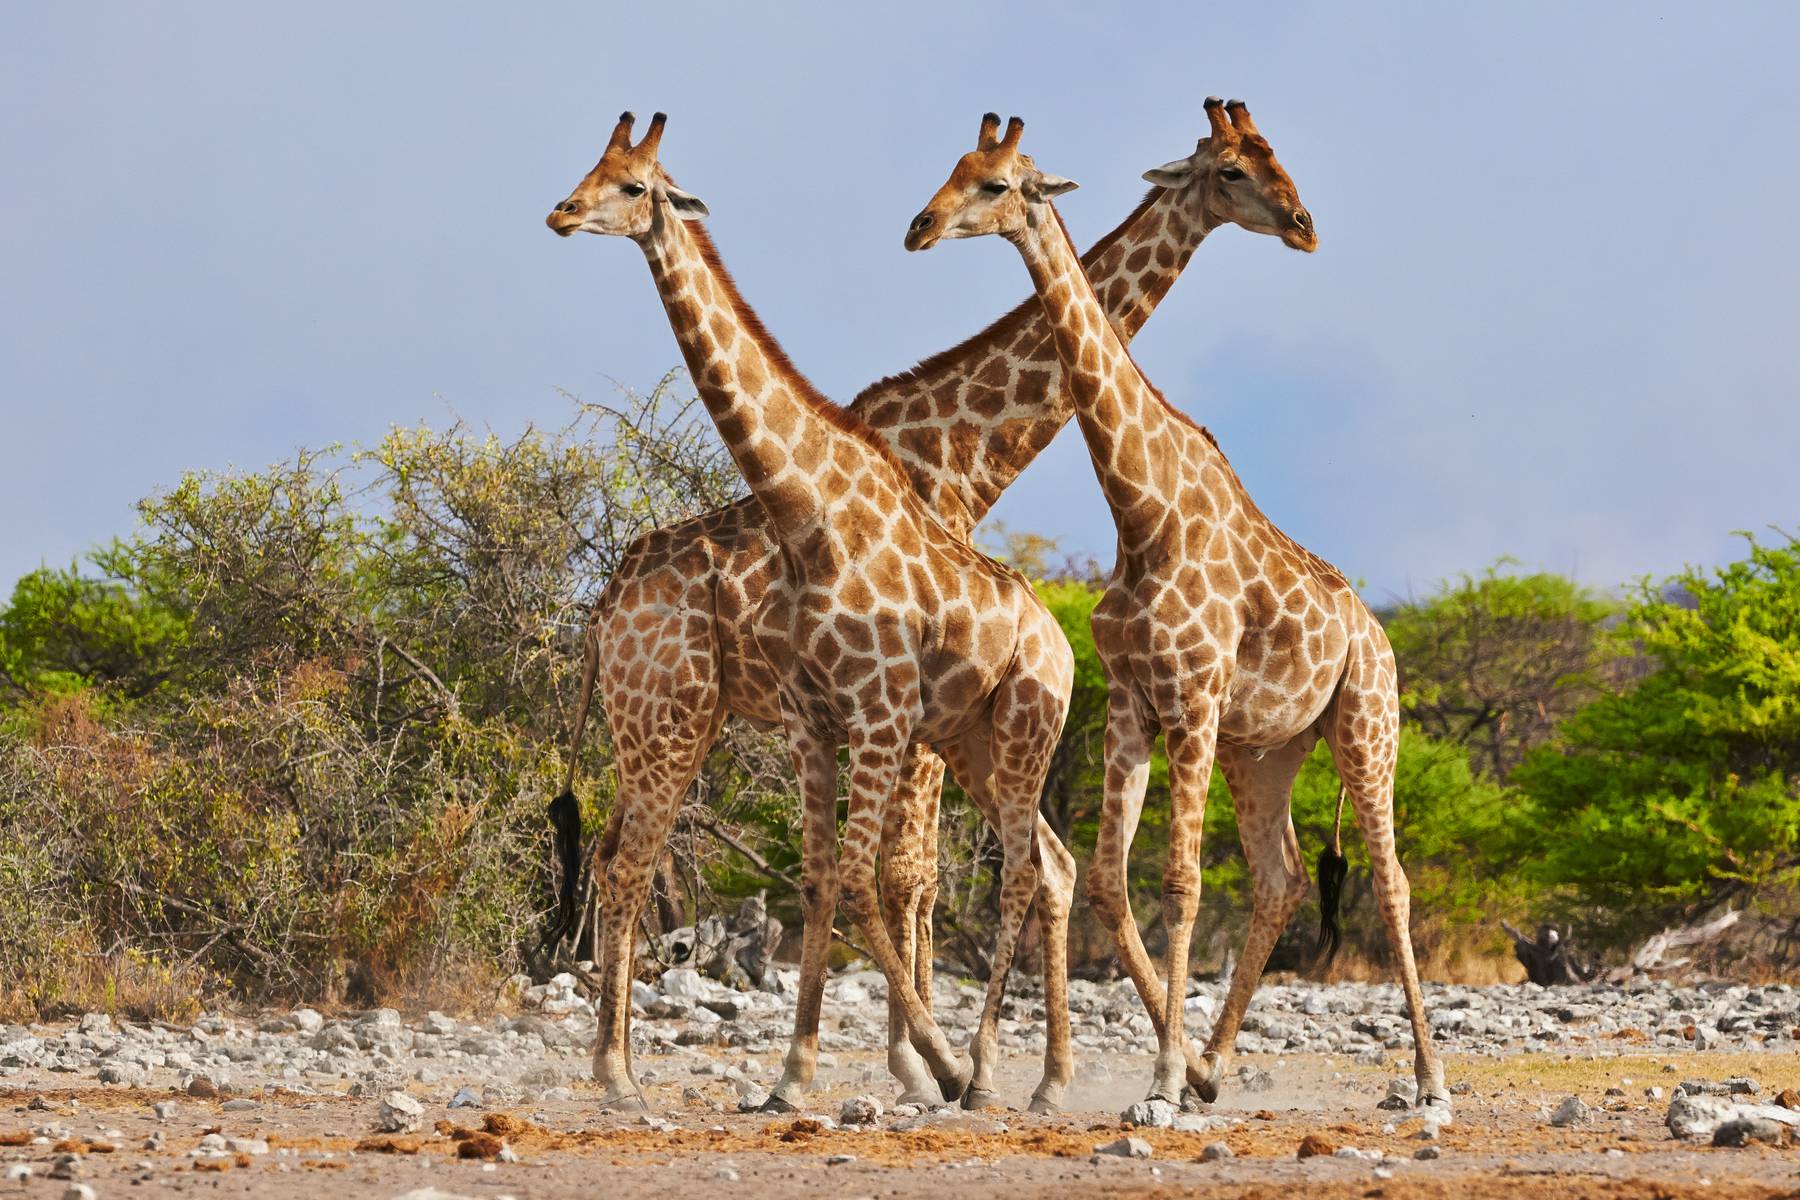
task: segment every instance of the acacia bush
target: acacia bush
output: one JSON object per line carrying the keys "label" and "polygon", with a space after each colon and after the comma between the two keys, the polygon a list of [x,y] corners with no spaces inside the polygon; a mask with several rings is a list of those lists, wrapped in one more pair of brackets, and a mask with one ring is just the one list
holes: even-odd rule
{"label": "acacia bush", "polygon": [[[502,976],[531,964],[553,885],[544,805],[561,785],[587,609],[637,535],[742,496],[741,477],[674,375],[648,395],[579,410],[569,427],[504,439],[463,426],[395,429],[371,449],[307,451],[261,472],[191,475],[142,503],[140,528],[73,567],[28,574],[0,612],[0,1016],[96,1007],[174,1016],[209,998],[475,1001]],[[1499,919],[1569,921],[1603,954],[1654,928],[1733,903],[1752,906],[1774,931],[1771,962],[1800,948],[1800,549],[1785,535],[1728,567],[1641,586],[1623,606],[1552,576],[1486,572],[1386,614],[1401,667],[1406,715],[1396,792],[1399,849],[1414,886],[1414,936],[1429,972],[1487,979],[1507,960]],[[665,932],[766,890],[771,912],[798,929],[799,820],[782,738],[732,721],[705,762],[657,866],[647,933]],[[1085,869],[1101,811],[1106,687],[1088,624],[1102,582],[1093,563],[1058,562],[1050,539],[995,530],[996,548],[1033,576],[1076,651],[1075,696],[1043,793],[1043,812]],[[943,808],[938,952],[980,976],[995,921],[999,857],[993,837],[952,789]],[[1216,773],[1207,811],[1200,967],[1222,963],[1248,922],[1248,884],[1229,793]],[[1158,754],[1129,869],[1134,902],[1154,946],[1168,817],[1167,768]],[[1359,842],[1347,818],[1349,972],[1379,970],[1388,953]],[[1293,817],[1308,860],[1331,836],[1338,780],[1322,745],[1304,765],[1293,795]],[[598,833],[616,789],[603,711],[595,716],[576,768],[588,833]],[[1078,972],[1116,970],[1110,941],[1079,902],[1070,945]],[[1277,950],[1274,966],[1305,969],[1316,912],[1309,903]]]}

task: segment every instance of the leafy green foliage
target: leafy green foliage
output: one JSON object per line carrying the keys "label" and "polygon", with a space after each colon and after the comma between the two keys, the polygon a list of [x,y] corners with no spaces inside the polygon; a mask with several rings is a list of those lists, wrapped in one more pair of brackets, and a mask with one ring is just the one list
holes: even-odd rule
{"label": "leafy green foliage", "polygon": [[1618,670],[1616,645],[1603,631],[1616,606],[1564,577],[1545,573],[1514,575],[1492,566],[1480,576],[1460,575],[1423,601],[1402,604],[1388,614],[1384,623],[1402,673],[1403,702],[1409,717],[1430,735],[1466,746],[1488,772],[1503,780],[1530,748],[1550,738],[1558,722],[1604,691]]}
{"label": "leafy green foliage", "polygon": [[1770,891],[1791,892],[1800,882],[1800,545],[1788,537],[1781,546],[1748,541],[1748,556],[1713,572],[1689,569],[1664,586],[1640,585],[1618,636],[1631,640],[1656,668],[1627,691],[1597,700],[1564,723],[1557,744],[1534,751],[1513,778],[1529,801],[1525,825],[1545,833],[1524,867],[1533,878],[1601,911],[1592,919],[1607,926],[1652,924],[1717,900]]}

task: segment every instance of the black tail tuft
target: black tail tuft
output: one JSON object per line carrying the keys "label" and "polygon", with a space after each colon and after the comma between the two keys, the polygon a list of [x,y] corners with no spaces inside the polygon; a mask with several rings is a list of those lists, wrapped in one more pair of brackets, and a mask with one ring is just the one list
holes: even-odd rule
{"label": "black tail tuft", "polygon": [[571,791],[564,791],[548,805],[548,814],[554,830],[555,855],[560,866],[560,880],[557,914],[546,941],[552,946],[573,934],[577,921],[577,902],[580,866],[580,813],[578,801]]}
{"label": "black tail tuft", "polygon": [[1339,852],[1328,846],[1321,849],[1317,862],[1317,877],[1320,894],[1320,928],[1315,950],[1320,965],[1328,965],[1340,948],[1342,937],[1339,921],[1339,910],[1343,888],[1348,872],[1347,859]]}

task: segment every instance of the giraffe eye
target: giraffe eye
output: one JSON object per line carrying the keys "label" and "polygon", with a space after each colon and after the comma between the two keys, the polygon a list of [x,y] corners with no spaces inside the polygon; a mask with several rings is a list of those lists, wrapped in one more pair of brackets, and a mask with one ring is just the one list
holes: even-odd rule
{"label": "giraffe eye", "polygon": [[981,185],[982,190],[987,193],[993,195],[998,195],[1006,193],[1009,189],[1009,185],[1002,181],[995,180],[986,182]]}
{"label": "giraffe eye", "polygon": [[1240,168],[1234,166],[1220,168],[1219,177],[1228,182],[1236,182],[1246,178],[1246,173]]}
{"label": "giraffe eye", "polygon": [[634,182],[621,185],[620,191],[626,195],[632,197],[636,197],[644,195],[647,189],[644,184]]}

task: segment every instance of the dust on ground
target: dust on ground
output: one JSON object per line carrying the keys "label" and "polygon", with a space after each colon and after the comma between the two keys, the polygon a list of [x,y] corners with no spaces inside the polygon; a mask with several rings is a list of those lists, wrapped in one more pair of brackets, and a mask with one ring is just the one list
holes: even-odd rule
{"label": "dust on ground", "polygon": [[[1800,1197],[1800,1150],[1759,1146],[1729,1150],[1677,1142],[1662,1124],[1668,1101],[1646,1093],[1688,1079],[1751,1075],[1768,1095],[1800,1085],[1800,1056],[1791,1052],[1453,1057],[1446,1063],[1451,1082],[1464,1084],[1453,1124],[1426,1141],[1419,1119],[1375,1107],[1391,1077],[1409,1073],[1399,1052],[1393,1061],[1370,1067],[1328,1054],[1244,1055],[1235,1060],[1268,1071],[1272,1086],[1255,1093],[1231,1085],[1211,1112],[1228,1123],[1203,1133],[1127,1128],[1116,1114],[1143,1093],[1149,1058],[1120,1055],[1082,1063],[1066,1115],[1046,1118],[1004,1109],[941,1116],[912,1129],[830,1128],[831,1121],[729,1112],[729,1087],[705,1076],[651,1083],[652,1117],[601,1114],[592,1088],[576,1087],[572,1098],[498,1109],[450,1108],[429,1101],[418,1132],[377,1133],[377,1096],[307,1095],[276,1089],[200,1099],[165,1088],[59,1087],[56,1075],[14,1081],[0,1095],[0,1163],[31,1166],[31,1178],[1,1186],[0,1196],[61,1198],[71,1181],[51,1178],[57,1158],[76,1154],[75,1178],[107,1196],[213,1195],[395,1197],[421,1189],[486,1200],[603,1194],[608,1200],[718,1193],[752,1200],[960,1195],[1288,1197],[1303,1189],[1308,1200],[1519,1197],[1521,1187],[1543,1197]],[[809,1108],[832,1116],[848,1096],[887,1088],[867,1081],[882,1059],[858,1052],[822,1074]],[[1035,1063],[1014,1054],[1001,1075],[1002,1094],[1021,1103],[1035,1081]],[[1571,1094],[1593,1106],[1591,1125],[1552,1129],[1546,1111]],[[1153,1151],[1147,1160],[1095,1154],[1096,1147],[1128,1135],[1141,1138]],[[1365,1159],[1296,1155],[1308,1134],[1332,1147],[1380,1153]],[[1235,1157],[1202,1163],[1203,1148],[1218,1141]],[[166,1100],[176,1107],[164,1120],[151,1107]],[[1414,1159],[1427,1146],[1440,1157]]]}

